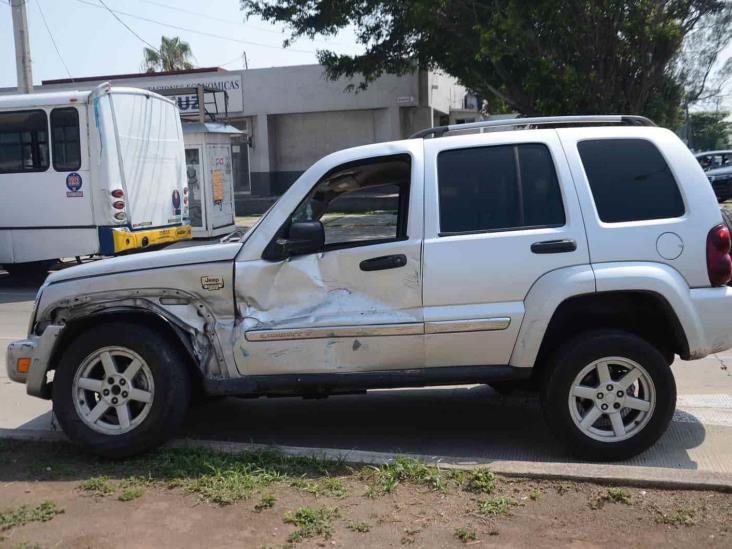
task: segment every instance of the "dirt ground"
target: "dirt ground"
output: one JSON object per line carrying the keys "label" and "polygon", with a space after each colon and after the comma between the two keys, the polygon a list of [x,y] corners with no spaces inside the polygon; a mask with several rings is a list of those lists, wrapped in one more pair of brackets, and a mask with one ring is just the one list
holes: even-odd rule
{"label": "dirt ground", "polygon": [[209,450],[167,449],[131,461],[111,462],[89,457],[62,443],[0,442],[0,547],[240,547],[251,548],[278,547],[566,547],[732,546],[732,494],[690,491],[670,491],[569,482],[500,478],[487,469],[466,471],[438,469],[406,458],[382,467],[350,467],[343,463],[283,456],[274,451],[225,454]]}

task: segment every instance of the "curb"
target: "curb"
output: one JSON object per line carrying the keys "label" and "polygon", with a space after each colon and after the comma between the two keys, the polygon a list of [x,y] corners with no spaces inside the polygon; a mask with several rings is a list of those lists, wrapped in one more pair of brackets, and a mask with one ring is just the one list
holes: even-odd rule
{"label": "curb", "polygon": [[[447,469],[472,469],[489,466],[495,473],[508,477],[514,477],[589,482],[610,485],[682,490],[709,490],[732,494],[732,474],[665,468],[632,466],[619,464],[492,460],[470,460],[446,456],[377,452],[358,450],[298,447],[196,439],[174,439],[163,446],[170,448],[206,448],[231,453],[267,449],[276,449],[289,456],[341,460],[349,464],[361,464],[381,465],[390,463],[400,456],[412,458]],[[61,431],[49,431],[0,428],[0,439],[53,442],[68,440]]]}
{"label": "curb", "polygon": [[682,490],[710,490],[732,494],[732,475],[723,473],[596,463],[576,463],[461,459],[453,457],[415,454],[374,452],[358,450],[314,448],[194,439],[175,439],[165,446],[173,448],[188,448],[203,447],[230,453],[266,449],[276,449],[287,455],[302,457],[315,457],[334,460],[342,460],[350,464],[367,464],[378,465],[387,464],[402,456],[412,458],[447,469],[472,469],[489,466],[495,473],[508,477],[513,477],[592,482],[600,484]]}

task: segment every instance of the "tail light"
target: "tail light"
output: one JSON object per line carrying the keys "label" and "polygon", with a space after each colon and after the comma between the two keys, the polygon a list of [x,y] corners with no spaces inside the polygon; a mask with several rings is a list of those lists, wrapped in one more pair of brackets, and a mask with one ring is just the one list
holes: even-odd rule
{"label": "tail light", "polygon": [[115,214],[114,213],[114,218],[119,221],[124,221],[126,218],[126,214],[123,212],[119,212]]}
{"label": "tail light", "polygon": [[126,204],[122,201],[116,201],[112,204],[113,208],[120,210],[124,209],[125,205]]}
{"label": "tail light", "polygon": [[732,278],[732,259],[730,256],[730,250],[732,245],[732,241],[728,227],[724,224],[719,224],[710,230],[707,237],[707,260],[708,274],[710,282],[713,286],[725,286]]}
{"label": "tail light", "polygon": [[114,189],[116,190],[111,191],[111,195],[115,198],[120,199],[124,197],[124,193],[123,190],[119,189]]}

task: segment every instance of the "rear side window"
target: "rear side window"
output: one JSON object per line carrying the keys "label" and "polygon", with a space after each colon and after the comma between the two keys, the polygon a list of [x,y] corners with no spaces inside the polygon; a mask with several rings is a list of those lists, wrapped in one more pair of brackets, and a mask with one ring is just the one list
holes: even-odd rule
{"label": "rear side window", "polygon": [[51,128],[53,159],[53,166],[56,171],[74,171],[79,169],[81,165],[79,122],[78,111],[72,107],[70,108],[60,108],[54,109],[51,113]]}
{"label": "rear side window", "polygon": [[46,113],[42,110],[31,110],[27,111],[0,112],[0,173],[16,173],[40,171],[45,171],[49,165],[48,142],[48,125]]}
{"label": "rear side window", "polygon": [[566,222],[561,194],[553,162],[547,146],[539,144],[522,144],[484,147],[443,151],[438,156],[438,176],[441,235],[472,232],[511,230],[529,228],[562,226]]}
{"label": "rear side window", "polygon": [[640,139],[603,139],[578,142],[578,149],[591,189],[600,219],[608,223],[681,217],[685,211],[684,204],[677,184],[666,162],[656,147],[651,142]]}

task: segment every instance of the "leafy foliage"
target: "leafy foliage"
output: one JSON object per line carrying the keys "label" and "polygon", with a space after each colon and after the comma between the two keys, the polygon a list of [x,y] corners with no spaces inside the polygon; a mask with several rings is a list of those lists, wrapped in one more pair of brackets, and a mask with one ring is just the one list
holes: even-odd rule
{"label": "leafy foliage", "polygon": [[192,69],[194,64],[190,61],[194,58],[189,44],[178,37],[169,38],[162,35],[160,48],[156,49],[145,47],[143,51],[144,56],[143,69],[147,72],[152,72],[184,70]]}
{"label": "leafy foliage", "polygon": [[417,69],[441,68],[487,100],[489,112],[512,110],[528,115],[589,114],[614,112],[646,115],[669,125],[678,123],[685,85],[693,80],[688,60],[682,71],[679,61],[685,38],[702,22],[731,9],[728,0],[570,0],[562,3],[554,0],[312,0],[241,0],[244,13],[289,26],[293,37],[332,36],[342,29],[353,28],[364,53],[356,55],[340,55],[331,51],[319,51],[319,58],[331,78],[362,76],[361,89],[384,73],[404,74]]}
{"label": "leafy foliage", "polygon": [[729,137],[732,132],[732,124],[726,121],[730,113],[726,111],[719,111],[717,112],[695,112],[690,114],[688,122],[689,125],[687,134],[689,147],[698,150],[706,151],[727,148],[729,141]]}

